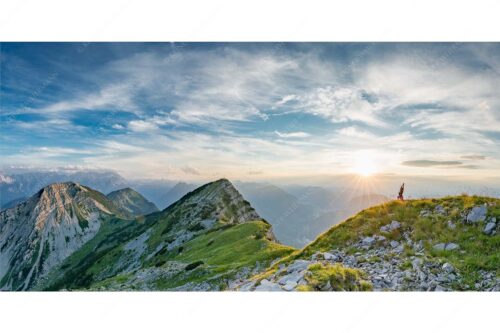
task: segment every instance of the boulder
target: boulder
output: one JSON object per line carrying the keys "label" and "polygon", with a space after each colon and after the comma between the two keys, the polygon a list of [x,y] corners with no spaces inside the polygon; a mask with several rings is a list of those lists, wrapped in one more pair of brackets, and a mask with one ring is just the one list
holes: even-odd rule
{"label": "boulder", "polygon": [[445,250],[450,251],[459,249],[461,247],[458,244],[454,243],[447,243],[445,249]]}
{"label": "boulder", "polygon": [[399,246],[401,244],[397,241],[394,240],[390,241],[390,243],[391,247],[395,248]]}
{"label": "boulder", "polygon": [[402,245],[400,245],[398,246],[393,250],[397,253],[402,253],[404,250],[404,246]]}
{"label": "boulder", "polygon": [[467,214],[466,221],[469,223],[475,223],[483,221],[486,219],[487,211],[487,207],[484,205],[480,205],[482,206],[477,206],[473,207],[471,211]]}
{"label": "boulder", "polygon": [[283,286],[283,289],[287,291],[291,291],[294,290],[297,285],[297,282],[289,281],[291,282],[289,282]]}
{"label": "boulder", "polygon": [[492,222],[488,222],[490,223],[487,223],[483,230],[483,233],[487,235],[492,235],[494,233],[496,226],[496,224]]}
{"label": "boulder", "polygon": [[397,221],[393,220],[390,224],[383,226],[380,229],[381,232],[389,232],[397,229],[401,227],[401,223]]}
{"label": "boulder", "polygon": [[419,269],[422,265],[423,264],[423,260],[420,258],[415,258],[412,262],[412,266],[414,270],[415,270]]}
{"label": "boulder", "polygon": [[286,275],[285,275],[278,280],[278,283],[281,285],[285,285],[291,282],[297,284],[300,279],[304,276],[304,271],[301,272],[295,271],[290,274]]}
{"label": "boulder", "polygon": [[441,205],[437,205],[434,210],[436,214],[443,215],[447,214],[446,213],[446,210]]}
{"label": "boulder", "polygon": [[282,290],[279,285],[270,281],[266,279],[262,279],[264,280],[261,280],[260,285],[255,288],[255,291],[280,291]]}
{"label": "boulder", "polygon": [[448,263],[444,263],[446,264],[443,264],[442,268],[445,272],[449,273],[453,273],[455,271],[454,267],[450,264]]}
{"label": "boulder", "polygon": [[334,255],[330,253],[326,252],[327,253],[323,253],[323,256],[325,260],[336,260],[337,257]]}
{"label": "boulder", "polygon": [[305,270],[311,263],[310,261],[300,259],[293,262],[293,263],[288,266],[287,271],[288,273],[292,273],[292,272]]}
{"label": "boulder", "polygon": [[436,250],[446,251],[450,251],[455,250],[460,248],[460,246],[458,244],[454,243],[439,243],[435,245],[432,247]]}
{"label": "boulder", "polygon": [[374,244],[376,240],[374,239],[376,238],[370,237],[366,237],[362,239],[362,241],[363,245],[367,245],[370,246]]}

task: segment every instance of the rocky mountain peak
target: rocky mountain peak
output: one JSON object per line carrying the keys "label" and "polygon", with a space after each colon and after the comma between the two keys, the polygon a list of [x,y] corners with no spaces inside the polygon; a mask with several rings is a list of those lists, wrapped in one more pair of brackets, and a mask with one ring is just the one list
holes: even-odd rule
{"label": "rocky mountain peak", "polygon": [[21,290],[30,288],[52,268],[96,235],[103,219],[113,214],[116,210],[112,202],[102,194],[89,188],[73,182],[55,183],[47,186],[27,200],[12,208],[0,212],[0,289]]}
{"label": "rocky mountain peak", "polygon": [[184,196],[176,203],[193,207],[194,214],[190,215],[203,219],[212,219],[227,223],[242,223],[254,220],[258,220],[262,219],[257,213],[238,191],[229,180],[223,178],[200,187]]}
{"label": "rocky mountain peak", "polygon": [[145,198],[139,193],[133,189],[129,187],[126,188],[111,192],[107,196],[113,203],[117,207],[123,212],[125,216],[134,217],[148,214],[159,210],[153,203],[149,201]]}

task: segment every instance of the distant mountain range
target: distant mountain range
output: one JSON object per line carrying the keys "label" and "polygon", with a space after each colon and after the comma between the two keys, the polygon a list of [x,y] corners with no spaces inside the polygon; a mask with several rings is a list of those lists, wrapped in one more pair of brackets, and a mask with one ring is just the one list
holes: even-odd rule
{"label": "distant mountain range", "polygon": [[68,182],[70,181],[85,185],[103,193],[107,193],[127,187],[134,188],[151,201],[158,207],[164,208],[163,198],[168,191],[174,187],[175,182],[164,180],[128,180],[117,173],[112,171],[96,171],[92,170],[78,171],[63,171],[37,171],[7,174],[0,174],[0,208],[10,208],[18,202],[22,201],[31,196],[41,188],[54,183]]}
{"label": "distant mountain range", "polygon": [[[317,186],[290,185],[285,187],[279,187],[273,184],[263,183],[235,182],[235,186],[260,214],[265,219],[272,225],[278,240],[284,244],[300,247],[310,242],[327,229],[362,209],[390,200],[383,195],[366,193],[355,196],[345,189],[333,191]],[[0,204],[3,209],[10,208],[25,200],[41,188],[51,183],[73,181],[97,190],[103,193],[107,193],[125,188],[133,188],[160,209],[164,209],[198,187],[198,184],[180,182],[176,183],[168,180],[128,180],[113,171],[88,171],[66,172],[55,171],[45,172],[34,172],[4,175],[0,179]]]}

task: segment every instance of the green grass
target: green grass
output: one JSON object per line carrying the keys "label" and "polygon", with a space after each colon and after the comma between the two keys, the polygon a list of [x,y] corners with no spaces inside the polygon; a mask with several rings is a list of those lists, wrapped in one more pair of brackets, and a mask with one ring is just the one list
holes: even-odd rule
{"label": "green grass", "polygon": [[[333,249],[343,250],[350,254],[361,250],[352,246],[363,237],[376,235],[383,235],[389,240],[403,241],[402,234],[407,233],[413,241],[424,241],[424,254],[434,261],[447,261],[457,268],[464,280],[464,284],[472,285],[479,281],[478,270],[494,271],[499,277],[500,271],[500,234],[489,236],[482,234],[485,222],[470,224],[463,223],[463,213],[475,206],[488,203],[488,217],[493,216],[500,220],[500,199],[464,195],[434,199],[409,200],[404,202],[393,201],[366,209],[328,230],[303,249],[294,252],[277,263],[267,271],[256,276],[255,279],[264,278],[274,273],[280,264],[285,264],[297,259],[309,259],[315,252],[326,252]],[[432,249],[433,244],[451,242],[459,244],[461,250],[455,251],[437,251]],[[389,223],[394,219],[401,223],[401,228],[388,233],[380,233],[380,227]],[[443,216],[432,213],[438,204],[446,209],[448,214]],[[416,254],[412,248],[406,246],[401,256],[408,257]],[[430,210],[432,214],[428,217],[421,216],[420,212],[425,209]],[[446,225],[449,219],[457,226],[454,230]],[[388,260],[389,256],[380,260]]]}
{"label": "green grass", "polygon": [[368,291],[373,289],[370,283],[364,279],[364,273],[359,270],[345,267],[339,264],[330,265],[330,264],[325,265],[319,263],[308,266],[308,270],[309,274],[304,275],[307,285],[299,287],[300,291],[320,291],[324,285],[329,284],[333,291]]}
{"label": "green grass", "polygon": [[183,245],[183,250],[180,254],[172,251],[156,258],[155,261],[168,261],[173,260],[190,264],[203,262],[193,269],[195,274],[157,282],[159,289],[172,288],[190,282],[201,282],[216,276],[222,281],[229,279],[235,273],[243,267],[253,268],[259,262],[264,268],[274,260],[290,254],[296,249],[267,240],[264,236],[270,228],[270,225],[262,221],[255,221],[241,224],[225,226],[218,229],[199,236]]}
{"label": "green grass", "polygon": [[[456,196],[437,199],[410,200],[404,202],[394,201],[367,209],[359,213],[342,223],[330,229],[301,251],[295,254],[295,257],[307,257],[318,251],[324,252],[334,248],[342,249],[357,241],[362,237],[380,234],[380,227],[389,223],[393,220],[399,221],[403,225],[400,229],[384,235],[389,239],[401,240],[401,233],[407,232],[413,241],[423,241],[425,245],[424,253],[432,257],[445,259],[456,267],[469,283],[477,281],[477,271],[481,269],[495,272],[499,275],[500,261],[500,235],[488,236],[481,233],[485,223],[468,224],[464,223],[462,213],[475,206],[489,203],[488,216],[495,216],[498,220],[500,216],[500,200],[491,198],[471,196]],[[433,244],[452,242],[460,245],[460,251],[437,251],[432,249]],[[429,217],[420,216],[421,210],[427,209],[432,211],[438,204],[447,209],[448,214],[444,216],[432,213]],[[403,255],[409,256],[414,255],[414,251],[406,246]],[[446,225],[449,219],[457,226],[454,230]]]}

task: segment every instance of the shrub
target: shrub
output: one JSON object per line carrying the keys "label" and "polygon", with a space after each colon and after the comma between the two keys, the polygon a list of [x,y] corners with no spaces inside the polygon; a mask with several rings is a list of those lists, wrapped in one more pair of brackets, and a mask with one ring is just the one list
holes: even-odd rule
{"label": "shrub", "polygon": [[186,271],[189,271],[194,269],[198,267],[199,266],[204,264],[204,262],[200,260],[201,261],[198,261],[188,264],[185,268]]}

